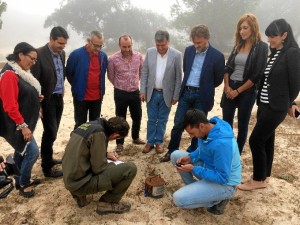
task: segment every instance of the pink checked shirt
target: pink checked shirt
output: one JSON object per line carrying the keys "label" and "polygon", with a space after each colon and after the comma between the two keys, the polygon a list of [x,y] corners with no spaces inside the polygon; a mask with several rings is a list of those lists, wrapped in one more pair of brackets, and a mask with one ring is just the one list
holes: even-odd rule
{"label": "pink checked shirt", "polygon": [[141,54],[139,52],[133,51],[132,52],[132,57],[131,61],[129,61],[122,56],[121,51],[118,51],[118,52],[111,56],[108,61],[108,78],[115,88],[119,89],[124,91],[131,92],[135,91],[139,89],[139,84],[143,62],[143,58]]}

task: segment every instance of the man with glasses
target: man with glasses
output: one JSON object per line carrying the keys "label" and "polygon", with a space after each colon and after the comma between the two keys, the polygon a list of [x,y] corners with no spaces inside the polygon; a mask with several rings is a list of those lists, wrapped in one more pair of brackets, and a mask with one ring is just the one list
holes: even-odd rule
{"label": "man with glasses", "polygon": [[[139,134],[141,122],[142,114],[141,101],[139,97],[139,83],[141,75],[143,60],[142,55],[138,52],[132,50],[132,38],[128,35],[122,35],[119,39],[119,45],[120,51],[116,52],[114,55],[109,58],[108,71],[108,78],[114,87],[114,91],[115,109],[116,115],[125,118],[127,113],[127,108],[129,108],[130,113],[132,120],[132,128],[131,133],[133,141],[132,140],[133,144],[143,145],[146,142],[139,138]],[[116,148],[116,152],[122,152],[123,150],[124,138],[115,140],[117,144]]]}
{"label": "man with glasses", "polygon": [[[184,75],[179,96],[179,100],[174,120],[174,125],[171,132],[171,138],[168,147],[168,152],[159,160],[162,162],[166,162],[170,161],[170,156],[173,151],[178,149],[179,147],[181,136],[184,129],[183,124],[183,119],[188,109],[195,108],[199,109],[206,114],[212,109],[214,102],[215,88],[221,84],[223,80],[225,62],[224,55],[209,43],[210,34],[207,25],[198,25],[193,27],[190,34],[190,38],[193,43],[193,45],[188,46],[185,50],[183,60],[183,69]],[[197,147],[197,139],[193,138],[187,151],[194,151]]]}
{"label": "man with glasses", "polygon": [[31,56],[30,57],[35,63],[31,69],[32,74],[39,80],[42,90],[42,95],[44,95],[44,99],[41,103],[42,115],[42,121],[44,130],[43,132],[41,146],[42,169],[45,177],[53,177],[51,178],[61,177],[63,174],[61,170],[56,170],[52,167],[57,164],[61,164],[61,159],[53,160],[53,144],[57,137],[58,128],[60,123],[64,105],[63,100],[64,90],[65,68],[65,54],[64,49],[69,37],[65,29],[59,26],[52,28],[50,35],[50,41],[44,46],[37,49],[38,53],[38,59],[36,59]]}
{"label": "man with glasses", "polygon": [[71,85],[73,98],[74,112],[75,125],[74,129],[87,121],[87,115],[89,115],[89,121],[95,120],[100,116],[103,97],[105,93],[105,75],[107,67],[107,54],[101,50],[104,45],[104,37],[99,31],[92,31],[87,39],[87,43],[86,45],[75,50],[71,53],[68,59],[66,69],[67,79]]}

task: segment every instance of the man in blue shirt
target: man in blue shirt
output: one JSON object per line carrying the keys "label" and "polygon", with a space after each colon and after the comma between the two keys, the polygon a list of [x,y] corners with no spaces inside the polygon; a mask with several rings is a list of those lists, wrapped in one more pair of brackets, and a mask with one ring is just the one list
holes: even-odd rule
{"label": "man in blue shirt", "polygon": [[[166,162],[170,161],[170,156],[173,151],[179,148],[180,141],[183,130],[183,119],[188,109],[194,108],[199,109],[206,114],[212,109],[214,102],[215,88],[221,84],[223,79],[225,62],[224,55],[219,51],[211,46],[209,42],[210,34],[207,26],[203,25],[194,26],[191,31],[190,38],[194,44],[189,46],[185,50],[183,61],[183,69],[184,75],[179,96],[179,100],[174,120],[174,125],[171,132],[171,139],[168,146],[168,152],[159,160],[162,162]],[[193,138],[191,145],[188,150],[193,152],[197,147],[197,140]]]}
{"label": "man in blue shirt", "polygon": [[45,177],[50,177],[55,178],[63,176],[62,170],[52,168],[57,164],[61,164],[62,163],[61,159],[53,159],[53,145],[57,137],[58,130],[62,115],[64,103],[63,101],[64,91],[65,69],[65,54],[64,49],[69,38],[67,31],[63,28],[59,26],[53,28],[50,33],[50,41],[45,45],[37,49],[38,53],[37,62],[32,66],[31,71],[40,83],[42,90],[42,95],[44,95],[44,99],[41,103],[42,116],[41,117],[44,129],[42,137],[41,146],[42,169]]}
{"label": "man in blue shirt", "polygon": [[183,126],[189,134],[191,138],[198,138],[198,148],[191,153],[180,150],[174,151],[171,156],[171,161],[176,167],[183,181],[186,185],[178,190],[173,195],[173,200],[176,205],[183,208],[194,208],[205,207],[210,212],[218,215],[223,214],[226,205],[232,197],[236,190],[236,186],[241,183],[241,166],[239,150],[231,126],[226,122],[216,117],[207,120],[206,115],[201,111],[197,109],[188,110],[184,118]]}

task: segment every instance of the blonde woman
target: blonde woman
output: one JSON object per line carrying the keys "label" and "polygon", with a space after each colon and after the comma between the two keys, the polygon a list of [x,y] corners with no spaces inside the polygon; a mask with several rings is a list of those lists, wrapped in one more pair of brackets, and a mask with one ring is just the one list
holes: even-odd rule
{"label": "blonde woman", "polygon": [[241,154],[247,138],[249,120],[250,120],[251,113],[256,97],[256,85],[262,76],[268,56],[268,47],[266,43],[261,40],[261,35],[259,31],[259,26],[258,21],[255,15],[248,13],[241,16],[237,24],[235,35],[235,46],[226,64],[224,78],[224,92],[222,98],[221,104],[223,115],[223,119],[233,126],[233,121],[236,109],[238,109],[238,131],[237,140],[240,153]]}

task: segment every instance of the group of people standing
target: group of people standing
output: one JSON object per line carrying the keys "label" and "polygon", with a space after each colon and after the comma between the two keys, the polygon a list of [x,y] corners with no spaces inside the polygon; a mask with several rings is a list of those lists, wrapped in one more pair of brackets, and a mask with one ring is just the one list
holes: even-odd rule
{"label": "group of people standing", "polygon": [[[300,89],[300,51],[290,26],[284,19],[275,20],[267,28],[265,32],[269,42],[271,53],[268,58],[268,45],[262,40],[257,19],[253,14],[247,13],[240,18],[236,27],[234,47],[226,64],[224,55],[211,45],[209,29],[205,24],[192,27],[190,38],[193,44],[185,48],[183,58],[181,52],[169,46],[170,42],[169,32],[159,29],[154,36],[156,46],[148,49],[144,60],[139,52],[132,50],[133,42],[130,35],[122,35],[119,39],[119,51],[108,58],[102,49],[104,45],[104,37],[99,31],[92,31],[88,37],[86,45],[73,51],[65,64],[65,54],[63,50],[69,37],[66,31],[61,27],[55,27],[51,30],[49,43],[37,50],[25,42],[17,44],[12,55],[7,56],[8,62],[1,71],[0,88],[0,116],[1,124],[0,133],[15,149],[14,158],[21,170],[21,175],[16,178],[16,186],[23,197],[34,197],[33,186],[39,184],[40,180],[31,180],[31,170],[39,154],[38,147],[34,139],[33,133],[40,114],[44,129],[41,146],[42,168],[45,176],[54,178],[63,176],[65,184],[80,208],[88,204],[86,195],[102,191],[107,191],[99,200],[97,213],[102,214],[127,212],[131,205],[120,201],[136,175],[137,169],[133,163],[123,163],[116,165],[107,162],[107,159],[116,160],[119,156],[107,152],[107,141],[116,140],[116,153],[122,153],[125,138],[128,134],[129,124],[125,121],[128,108],[132,119],[131,135],[133,144],[144,145],[143,153],[148,154],[154,147],[157,154],[165,153],[163,147],[166,126],[172,106],[178,103],[167,152],[160,158],[161,162],[172,161],[186,185],[174,193],[174,202],[178,207],[189,208],[207,207],[210,213],[222,214],[226,205],[237,189],[252,190],[266,187],[271,173],[274,150],[275,130],[288,113],[293,116],[297,107],[293,106]],[[65,152],[63,159],[53,159],[53,144],[56,138],[63,110],[64,80],[66,76],[71,85],[73,99],[75,126]],[[249,140],[253,161],[253,176],[241,184],[241,166],[240,157],[247,139],[249,119],[256,99],[258,105],[257,120]],[[102,103],[105,92],[105,73],[114,87],[115,117],[108,120],[100,118]],[[223,120],[216,117],[208,120],[207,115],[214,105],[215,88],[224,81],[224,91],[221,102]],[[142,116],[142,101],[147,103],[147,141],[142,140],[139,135]],[[183,130],[188,132],[192,139],[187,151],[178,151]],[[232,128],[236,109],[238,110],[238,133],[236,142]],[[56,164],[62,164],[63,170],[53,169]]]}

